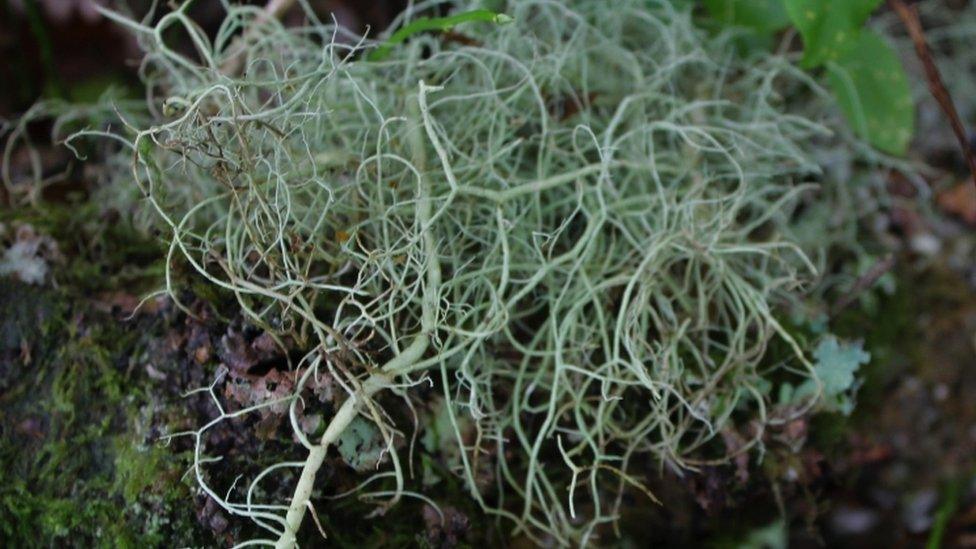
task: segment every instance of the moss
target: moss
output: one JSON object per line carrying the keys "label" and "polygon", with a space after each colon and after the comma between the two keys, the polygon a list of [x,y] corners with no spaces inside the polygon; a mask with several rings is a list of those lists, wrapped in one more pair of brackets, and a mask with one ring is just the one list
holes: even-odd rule
{"label": "moss", "polygon": [[137,503],[141,494],[160,480],[156,473],[165,466],[166,453],[159,448],[141,446],[136,442],[120,437],[116,439],[115,450],[115,483],[112,489],[117,493],[122,495],[127,504],[133,504]]}
{"label": "moss", "polygon": [[[0,283],[0,409],[0,535],[8,546],[57,546],[130,547],[194,541],[195,524],[188,486],[179,481],[189,461],[161,447],[145,447],[148,428],[155,405],[148,379],[131,359],[163,328],[161,318],[145,318],[130,326],[93,309],[90,302],[80,298],[99,282],[76,284],[85,268],[67,275],[61,270],[56,274],[65,282],[57,289],[42,289],[3,278]],[[87,265],[89,269],[111,269],[111,263]],[[35,214],[30,222],[53,213]],[[83,255],[72,261],[84,262]]]}
{"label": "moss", "polygon": [[95,200],[76,200],[63,203],[46,203],[41,208],[0,210],[0,223],[26,223],[33,226],[41,233],[51,235],[57,242],[66,261],[57,269],[56,280],[67,294],[82,297],[91,293],[127,288],[130,292],[148,291],[156,288],[164,272],[164,251],[160,243],[145,231],[135,226],[132,220],[114,211],[105,209]]}

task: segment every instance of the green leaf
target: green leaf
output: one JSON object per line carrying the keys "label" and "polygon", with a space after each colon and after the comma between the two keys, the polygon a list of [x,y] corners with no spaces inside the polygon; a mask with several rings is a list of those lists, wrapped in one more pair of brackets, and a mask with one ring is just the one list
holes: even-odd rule
{"label": "green leaf", "polygon": [[385,43],[369,54],[368,58],[372,61],[381,61],[387,58],[398,44],[402,43],[416,33],[428,31],[447,31],[460,24],[471,22],[487,22],[502,25],[513,22],[511,17],[503,13],[496,13],[489,10],[481,9],[461,13],[453,16],[431,18],[425,17],[417,19],[396,31]]}
{"label": "green leaf", "polygon": [[724,25],[748,28],[763,34],[773,33],[789,25],[790,21],[782,0],[704,0],[704,4],[715,20]]}
{"label": "green leaf", "polygon": [[[860,366],[870,361],[870,354],[864,351],[860,343],[852,343],[840,342],[835,336],[828,336],[822,340],[814,352],[815,363],[813,372],[821,386],[822,392],[820,396],[824,409],[849,414],[853,409],[852,392],[855,388],[855,375]],[[812,379],[804,382],[793,392],[781,393],[781,402],[784,397],[790,401],[797,402],[817,394],[817,383]]]}
{"label": "green leaf", "polygon": [[860,343],[842,343],[834,336],[823,339],[813,354],[817,362],[815,368],[816,375],[822,383],[825,395],[832,396],[840,395],[853,387],[855,379],[854,375],[861,364],[866,364],[870,359],[870,354],[864,351]]}
{"label": "green leaf", "polygon": [[808,68],[816,67],[828,61],[839,59],[843,53],[853,47],[858,40],[859,32],[870,14],[881,2],[881,0],[784,0],[787,13],[803,38],[805,48],[803,65]]}
{"label": "green leaf", "polygon": [[854,129],[856,133],[880,150],[892,154],[901,155],[905,153],[914,131],[914,105],[907,75],[895,51],[877,34],[869,30],[864,30],[853,47],[828,66],[828,80],[842,111]]}
{"label": "green leaf", "polygon": [[789,547],[788,536],[789,532],[785,522],[781,518],[764,527],[756,528],[750,531],[746,537],[737,545],[739,549],[786,549]]}

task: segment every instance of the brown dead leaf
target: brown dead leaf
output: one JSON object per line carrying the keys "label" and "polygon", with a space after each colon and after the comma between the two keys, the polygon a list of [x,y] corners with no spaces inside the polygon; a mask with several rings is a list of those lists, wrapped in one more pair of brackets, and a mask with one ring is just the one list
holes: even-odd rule
{"label": "brown dead leaf", "polygon": [[[224,396],[242,408],[270,404],[258,409],[260,420],[256,426],[256,433],[260,439],[274,439],[288,412],[290,401],[270,403],[291,396],[295,389],[295,382],[305,373],[302,369],[291,372],[283,372],[273,369],[261,376],[251,375],[242,375],[229,379],[224,388]],[[313,432],[321,421],[321,416],[313,415],[314,411],[321,410],[321,406],[313,404],[314,400],[307,397],[309,391],[323,403],[331,401],[334,396],[332,376],[322,372],[319,376],[312,376],[307,382],[303,393],[305,406],[298,406],[296,412],[299,423],[307,433]],[[305,416],[306,405],[311,415]]]}
{"label": "brown dead leaf", "polygon": [[186,336],[184,332],[175,329],[170,331],[166,334],[165,341],[165,349],[170,353],[176,353],[182,348],[186,340]]}
{"label": "brown dead leaf", "polygon": [[98,294],[94,302],[95,309],[106,313],[111,313],[126,317],[132,316],[137,313],[151,315],[157,313],[166,308],[168,303],[165,297],[152,298],[144,300],[140,297],[124,291],[111,291]]}
{"label": "brown dead leaf", "polygon": [[912,182],[912,181],[901,172],[896,170],[889,171],[886,187],[889,193],[895,196],[905,198],[915,198],[918,194],[918,188]]}
{"label": "brown dead leaf", "polygon": [[233,330],[229,330],[221,339],[220,358],[232,374],[240,376],[245,375],[250,369],[258,364],[259,360],[257,352],[254,351],[241,333]]}
{"label": "brown dead leaf", "polygon": [[898,229],[907,237],[912,237],[924,231],[925,227],[925,222],[921,215],[913,208],[898,206],[894,206],[889,214],[891,224]]}
{"label": "brown dead leaf", "polygon": [[422,511],[426,534],[426,540],[431,547],[448,548],[456,547],[465,540],[466,535],[470,528],[470,521],[466,515],[454,507],[450,506],[442,506],[440,512],[429,504],[424,506]]}
{"label": "brown dead leaf", "polygon": [[186,350],[194,359],[199,364],[203,364],[210,360],[214,353],[210,334],[204,323],[193,321],[191,319],[185,343],[186,345]]}
{"label": "brown dead leaf", "polygon": [[958,218],[964,222],[970,225],[976,226],[976,185],[971,181],[964,181],[938,194],[937,198],[937,202],[940,208],[947,213]]}
{"label": "brown dead leaf", "polygon": [[196,512],[199,523],[205,527],[209,528],[215,535],[219,535],[225,532],[229,524],[229,522],[221,507],[210,496],[205,496],[205,503],[197,508]]}
{"label": "brown dead leaf", "polygon": [[720,431],[729,455],[734,455],[733,459],[736,467],[736,477],[741,483],[745,484],[749,479],[749,453],[746,451],[742,451],[747,443],[746,439],[737,431],[732,426]]}
{"label": "brown dead leaf", "polygon": [[254,350],[260,353],[269,354],[276,354],[282,351],[269,332],[264,332],[252,341],[251,345]]}
{"label": "brown dead leaf", "polygon": [[27,436],[36,440],[43,440],[46,435],[43,422],[38,417],[28,417],[16,425],[16,433]]}
{"label": "brown dead leaf", "polygon": [[955,541],[958,547],[963,548],[969,548],[976,547],[976,534],[967,534],[965,533],[958,536]]}
{"label": "brown dead leaf", "polygon": [[211,355],[211,350],[208,344],[207,346],[199,346],[193,353],[194,360],[197,364],[202,365],[206,363],[209,359]]}
{"label": "brown dead leaf", "polygon": [[801,445],[805,441],[808,430],[808,422],[802,418],[791,421],[787,423],[784,429],[784,434],[789,440]]}
{"label": "brown dead leaf", "polygon": [[251,369],[261,364],[271,361],[287,362],[286,351],[274,339],[270,334],[264,333],[250,340],[241,332],[229,328],[227,332],[220,340],[219,357],[228,368],[233,376],[241,376],[251,373]]}
{"label": "brown dead leaf", "polygon": [[30,342],[23,338],[22,337],[20,344],[21,360],[24,365],[30,365],[32,361],[32,357],[31,348]]}
{"label": "brown dead leaf", "polygon": [[707,466],[702,468],[699,475],[689,475],[686,479],[690,491],[700,508],[707,514],[713,514],[726,507],[730,493],[728,489],[730,481],[728,471],[718,467]]}
{"label": "brown dead leaf", "polygon": [[824,473],[824,465],[828,462],[822,453],[812,448],[808,448],[803,451],[800,456],[800,461],[803,467],[802,479],[807,483],[811,483],[823,477]]}
{"label": "brown dead leaf", "polygon": [[888,444],[865,441],[855,441],[852,442],[853,449],[850,455],[850,461],[854,466],[859,467],[881,463],[890,460],[894,454],[894,449]]}

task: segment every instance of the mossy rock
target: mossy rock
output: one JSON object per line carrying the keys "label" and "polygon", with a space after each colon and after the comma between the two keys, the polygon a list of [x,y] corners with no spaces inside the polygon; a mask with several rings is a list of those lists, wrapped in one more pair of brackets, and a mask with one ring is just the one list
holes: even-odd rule
{"label": "mossy rock", "polygon": [[145,416],[139,410],[152,405],[146,379],[128,368],[129,359],[153,327],[151,323],[139,330],[126,329],[105,314],[100,316],[62,290],[43,289],[0,278],[0,382],[4,388],[0,401],[0,536],[11,546],[65,546],[130,547],[174,542],[193,543],[195,527],[188,485],[178,481],[186,467],[185,460],[162,449],[144,445]]}

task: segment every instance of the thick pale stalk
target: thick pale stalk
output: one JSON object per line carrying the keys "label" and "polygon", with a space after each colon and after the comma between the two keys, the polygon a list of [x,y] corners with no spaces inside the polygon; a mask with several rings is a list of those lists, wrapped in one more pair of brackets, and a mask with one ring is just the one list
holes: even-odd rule
{"label": "thick pale stalk", "polygon": [[286,518],[286,528],[274,546],[279,549],[288,549],[296,546],[296,536],[307,508],[314,486],[315,477],[323,462],[329,446],[334,443],[345,429],[357,415],[363,402],[386,384],[386,377],[375,373],[362,385],[362,392],[350,396],[342,405],[328,426],[319,445],[310,450],[294,493]]}
{"label": "thick pale stalk", "polygon": [[[423,232],[424,247],[426,254],[426,284],[424,291],[420,334],[404,349],[364,382],[360,390],[345,401],[328,426],[319,445],[310,450],[287,512],[285,529],[275,544],[276,549],[290,549],[296,546],[296,537],[310,499],[316,475],[324,460],[329,446],[334,443],[359,412],[363,403],[379,390],[388,385],[390,379],[407,371],[422,358],[430,343],[430,336],[436,324],[437,299],[440,293],[441,273],[435,240],[428,226],[432,213],[432,201],[425,182],[421,181],[419,185],[420,196],[416,213],[418,226]],[[443,154],[427,116],[426,93],[432,89],[421,82],[418,103],[410,105],[414,121],[422,117],[424,125],[439,152]],[[425,165],[424,149],[419,124],[415,125],[410,135],[411,149],[418,168],[422,174]]]}

